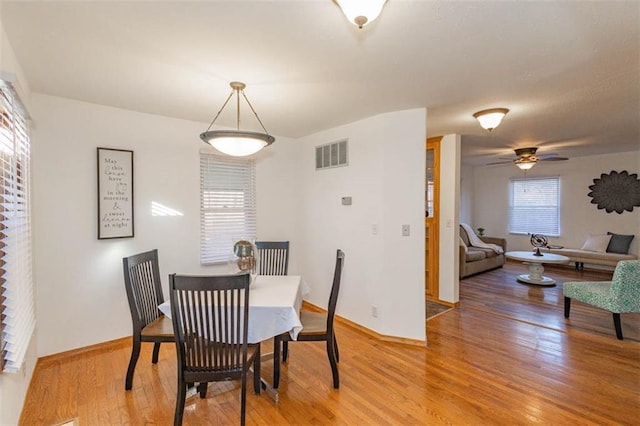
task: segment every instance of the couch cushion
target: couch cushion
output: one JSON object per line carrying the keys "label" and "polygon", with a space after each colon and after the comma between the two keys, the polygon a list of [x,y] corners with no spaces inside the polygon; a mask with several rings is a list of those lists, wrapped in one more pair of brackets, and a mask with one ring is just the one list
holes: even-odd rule
{"label": "couch cushion", "polygon": [[485,253],[486,258],[492,258],[498,256],[499,254],[494,251],[494,250],[486,248],[477,248],[480,250],[484,251]]}
{"label": "couch cushion", "polygon": [[467,252],[465,258],[466,262],[472,262],[482,260],[486,258],[487,256],[486,252],[482,250],[477,250],[470,247]]}

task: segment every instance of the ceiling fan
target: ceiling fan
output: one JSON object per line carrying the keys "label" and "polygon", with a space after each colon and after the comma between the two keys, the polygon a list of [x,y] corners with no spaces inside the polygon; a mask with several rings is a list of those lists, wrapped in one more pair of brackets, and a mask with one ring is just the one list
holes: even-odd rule
{"label": "ceiling fan", "polygon": [[528,147],[526,148],[519,148],[514,150],[517,158],[513,160],[490,163],[487,165],[503,164],[512,162],[519,168],[525,171],[531,169],[539,161],[565,161],[569,159],[566,157],[561,157],[553,153],[545,154],[538,156],[535,155],[537,151],[538,147]]}

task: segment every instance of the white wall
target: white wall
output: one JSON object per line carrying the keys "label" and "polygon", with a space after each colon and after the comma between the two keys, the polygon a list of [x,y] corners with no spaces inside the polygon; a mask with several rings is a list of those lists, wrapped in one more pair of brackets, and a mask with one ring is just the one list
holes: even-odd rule
{"label": "white wall", "polygon": [[440,156],[440,192],[439,211],[440,215],[439,226],[439,299],[452,303],[459,302],[459,254],[458,235],[460,195],[460,161],[461,135],[446,135],[441,139]]}
{"label": "white wall", "polygon": [[470,225],[475,229],[476,227],[473,223],[474,191],[474,167],[469,165],[461,164],[460,173],[460,204],[459,221]]}
{"label": "white wall", "polygon": [[[204,145],[198,137],[205,124],[144,114],[42,95],[33,95],[33,105],[36,128],[33,134],[34,207],[36,272],[39,277],[37,315],[40,320],[38,354],[42,356],[131,335],[131,321],[123,284],[122,257],[158,247],[165,295],[169,293],[167,275],[171,273],[204,273],[214,271],[215,267],[204,268],[199,263],[199,151]],[[135,239],[96,240],[97,199],[96,192],[96,146],[134,150],[134,193]],[[263,159],[257,159],[257,177],[261,193],[258,199],[259,219],[259,234],[293,239],[296,234],[295,179],[285,179],[280,175],[291,171],[289,150],[294,146],[290,139],[279,138]],[[184,216],[152,216],[150,207],[153,201],[182,212]]]}
{"label": "white wall", "polygon": [[301,274],[298,264],[301,256],[301,217],[299,213],[301,199],[300,195],[304,190],[298,177],[302,168],[300,161],[300,144],[294,141],[279,137],[276,142],[268,148],[262,151],[256,156],[258,175],[256,184],[258,217],[257,215],[258,239],[265,241],[290,241],[289,264],[289,275]]}
{"label": "white wall", "polygon": [[[24,367],[17,374],[0,374],[0,425],[10,425],[17,424],[23,403],[36,361],[38,326],[27,350]],[[22,102],[29,110],[30,102],[30,89],[11,45],[5,33],[0,19],[0,78],[10,78]],[[0,1],[0,15],[2,11],[2,5]],[[34,282],[38,278],[34,276]]]}
{"label": "white wall", "polygon": [[[330,288],[336,248],[345,251],[345,266],[337,311],[339,315],[382,334],[425,340],[424,271],[424,211],[426,112],[423,108],[384,114],[301,138],[299,142],[302,146],[299,162],[304,191],[300,194],[299,212],[302,216],[304,262],[301,266],[305,277],[312,289],[308,301],[326,308]],[[347,138],[349,142],[349,166],[315,171],[315,147]],[[401,227],[404,223],[411,226],[410,237],[401,237]],[[353,205],[343,206],[340,199],[344,196],[351,196]],[[378,306],[378,318],[372,317],[372,306]],[[377,226],[377,235],[372,232],[373,225]]]}
{"label": "white wall", "polygon": [[[640,173],[640,151],[574,158],[561,162],[540,162],[527,175],[532,177],[551,176],[561,176],[561,236],[557,238],[550,238],[550,243],[567,247],[580,248],[589,233],[596,234],[605,234],[609,231],[614,233],[635,235],[630,252],[640,255],[640,207],[635,207],[632,212],[616,213],[608,213],[604,210],[599,210],[588,195],[594,178],[599,178],[602,173],[608,174],[613,170]],[[475,197],[473,226],[486,228],[485,235],[506,237],[508,250],[531,250],[528,236],[508,235],[509,179],[516,177],[521,178],[524,174],[511,164],[501,166],[475,167]]]}

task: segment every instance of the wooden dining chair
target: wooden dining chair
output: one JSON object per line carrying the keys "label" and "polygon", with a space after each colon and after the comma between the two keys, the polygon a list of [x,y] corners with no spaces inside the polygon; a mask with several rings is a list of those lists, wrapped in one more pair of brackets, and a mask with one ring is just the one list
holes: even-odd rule
{"label": "wooden dining chair", "polygon": [[166,318],[157,308],[164,301],[159,272],[158,251],[155,249],[150,251],[123,258],[124,279],[126,292],[132,319],[133,329],[133,340],[132,351],[126,375],[125,390],[131,390],[134,372],[139,357],[142,342],[154,342],[152,357],[152,363],[157,364],[160,345],[164,342],[174,342],[173,327],[170,319]]}
{"label": "wooden dining chair", "polygon": [[[258,253],[258,260],[255,272],[259,275],[288,275],[289,245],[289,241],[256,241],[255,243]],[[269,359],[274,353],[267,353],[262,356],[263,360]],[[285,345],[282,351],[283,360],[287,355],[287,350]]]}
{"label": "wooden dining chair", "polygon": [[[344,252],[338,248],[336,257],[336,261],[332,286],[329,299],[327,312],[321,312],[300,311],[300,320],[303,327],[297,337],[296,341],[326,341],[326,345],[327,353],[333,376],[333,387],[339,389],[339,374],[338,370],[339,354],[337,341],[334,328],[334,319],[341,279],[342,271],[344,260]],[[280,368],[279,356],[280,346],[279,342],[282,342],[283,348],[283,353],[287,351],[288,342],[292,341],[289,333],[287,333],[276,337],[274,347],[274,369],[273,388],[279,388]]]}
{"label": "wooden dining chair", "polygon": [[241,424],[245,425],[246,397],[246,380],[249,369],[253,364],[253,380],[255,393],[259,394],[261,389],[260,370],[260,344],[251,344],[247,343],[249,315],[249,291],[250,277],[249,273],[235,275],[197,276],[170,275],[170,288],[171,314],[174,329],[178,364],[178,383],[174,425],[182,425],[186,395],[189,384],[198,383],[198,390],[202,399],[206,396],[208,382],[234,380],[241,380]]}
{"label": "wooden dining chair", "polygon": [[289,241],[256,241],[255,245],[258,251],[258,266],[256,271],[258,275],[288,275],[289,245]]}

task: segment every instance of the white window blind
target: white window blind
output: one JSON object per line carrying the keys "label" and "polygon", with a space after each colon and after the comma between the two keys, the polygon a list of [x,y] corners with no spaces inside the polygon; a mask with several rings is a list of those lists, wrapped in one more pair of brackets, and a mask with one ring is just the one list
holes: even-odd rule
{"label": "white window blind", "polygon": [[30,190],[30,145],[26,115],[9,83],[0,80],[0,253],[0,314],[1,322],[0,345],[2,372],[17,372],[22,365],[35,325],[34,301],[32,271],[31,213]]}
{"label": "white window blind", "polygon": [[509,233],[519,234],[538,233],[548,236],[560,236],[560,181],[559,177],[544,178],[511,179],[510,184],[510,198]]}
{"label": "white window blind", "polygon": [[233,244],[240,239],[255,240],[256,232],[255,170],[255,164],[253,160],[216,155],[200,152],[201,224],[201,265],[228,262]]}

